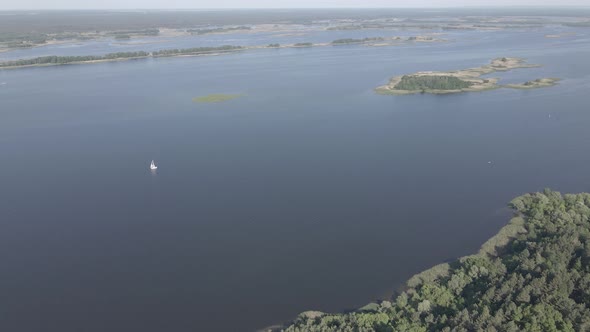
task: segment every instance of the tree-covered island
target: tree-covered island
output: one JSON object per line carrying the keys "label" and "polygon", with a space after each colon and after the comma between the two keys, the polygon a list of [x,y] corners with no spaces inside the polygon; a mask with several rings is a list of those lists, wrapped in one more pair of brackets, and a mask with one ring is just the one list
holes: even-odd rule
{"label": "tree-covered island", "polygon": [[513,69],[538,67],[538,65],[527,64],[525,60],[520,58],[510,58],[504,57],[494,59],[490,64],[479,67],[461,70],[444,72],[426,71],[412,74],[393,77],[387,85],[376,88],[376,92],[380,94],[399,95],[421,93],[443,94],[496,89],[501,87],[530,89],[555,85],[558,79],[552,78],[544,78],[535,80],[520,84],[499,85],[497,78],[484,78],[481,76],[500,71],[508,71]]}
{"label": "tree-covered island", "polygon": [[513,200],[510,204],[517,214],[496,236],[486,242],[477,254],[461,258],[456,261],[439,265],[414,276],[408,281],[406,290],[390,301],[370,304],[354,312],[339,314],[328,314],[320,312],[304,312],[289,326],[283,329],[287,332],[374,331],[386,332],[401,331],[421,332],[432,331],[457,332],[478,331],[589,331],[590,324],[590,194],[565,194],[546,190],[541,193],[526,194]]}
{"label": "tree-covered island", "polygon": [[154,57],[189,56],[206,55],[227,53],[239,51],[245,48],[241,46],[237,46],[226,45],[217,47],[204,47],[181,49],[169,49],[150,52],[141,51],[135,52],[126,52],[110,53],[105,55],[87,56],[48,56],[0,62],[0,69],[5,68],[14,68],[36,66],[61,65],[70,64],[116,61]]}

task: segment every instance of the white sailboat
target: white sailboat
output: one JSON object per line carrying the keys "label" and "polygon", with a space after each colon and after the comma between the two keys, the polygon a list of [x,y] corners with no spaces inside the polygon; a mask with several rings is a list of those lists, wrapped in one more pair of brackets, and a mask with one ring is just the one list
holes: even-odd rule
{"label": "white sailboat", "polygon": [[155,165],[154,160],[152,160],[150,166],[150,170],[156,170],[158,167]]}

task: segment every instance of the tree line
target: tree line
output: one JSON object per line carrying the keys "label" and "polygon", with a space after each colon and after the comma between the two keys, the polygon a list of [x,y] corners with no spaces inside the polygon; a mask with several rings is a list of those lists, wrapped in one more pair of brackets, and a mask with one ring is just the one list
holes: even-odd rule
{"label": "tree line", "polygon": [[169,49],[152,52],[153,57],[163,56],[184,55],[195,55],[211,53],[216,52],[227,52],[236,51],[244,48],[242,46],[238,46],[224,45],[225,46],[213,47],[203,47],[180,49]]}
{"label": "tree line", "polygon": [[122,52],[112,53],[100,56],[46,56],[27,59],[23,59],[11,61],[8,61],[0,63],[0,67],[15,67],[20,66],[41,65],[56,64],[54,65],[82,62],[106,60],[112,60],[130,58],[146,57],[150,55],[148,52],[138,51],[140,52]]}

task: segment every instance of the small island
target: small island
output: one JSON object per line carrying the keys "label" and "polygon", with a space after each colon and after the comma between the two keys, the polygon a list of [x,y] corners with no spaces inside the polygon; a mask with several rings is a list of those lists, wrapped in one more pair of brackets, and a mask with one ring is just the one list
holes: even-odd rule
{"label": "small island", "polygon": [[508,84],[504,85],[504,87],[516,89],[532,89],[537,88],[548,87],[556,85],[559,80],[560,82],[560,78],[541,78],[543,79],[538,79],[519,84]]}
{"label": "small island", "polygon": [[393,77],[387,85],[378,87],[375,91],[380,94],[389,95],[400,95],[420,93],[443,94],[483,91],[495,89],[503,87],[508,88],[530,89],[555,85],[559,79],[553,78],[546,78],[538,79],[520,84],[500,85],[498,78],[483,78],[482,76],[496,72],[503,71],[507,71],[519,68],[528,68],[539,67],[539,65],[529,64],[523,59],[519,58],[513,58],[503,57],[494,59],[490,64],[478,67],[461,70],[444,72],[428,71]]}
{"label": "small island", "polygon": [[227,101],[239,98],[243,96],[242,94],[209,94],[209,95],[198,97],[193,98],[193,102],[200,103],[218,103]]}
{"label": "small island", "polygon": [[150,58],[168,57],[189,56],[218,55],[236,52],[245,50],[247,48],[240,46],[224,45],[216,47],[202,47],[182,49],[167,49],[151,52],[140,51],[134,52],[123,52],[111,53],[103,55],[75,56],[45,56],[33,58],[6,61],[0,63],[0,69],[9,69],[38,66],[45,66],[94,63],[131,60]]}
{"label": "small island", "polygon": [[314,45],[313,43],[309,42],[304,42],[300,43],[296,43],[292,46],[295,47],[313,47]]}
{"label": "small island", "polygon": [[545,38],[556,38],[571,37],[576,35],[576,33],[574,32],[564,32],[566,33],[556,34],[549,34],[545,35]]}

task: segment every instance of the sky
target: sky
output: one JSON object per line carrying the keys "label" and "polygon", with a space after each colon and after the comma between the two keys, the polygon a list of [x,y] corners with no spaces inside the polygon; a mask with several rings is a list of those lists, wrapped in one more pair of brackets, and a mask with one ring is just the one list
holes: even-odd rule
{"label": "sky", "polygon": [[414,8],[425,7],[460,7],[467,6],[471,7],[486,6],[590,6],[590,0],[17,0],[0,0],[0,10],[21,9],[192,9],[233,8],[387,8],[394,7],[405,8],[410,7]]}

